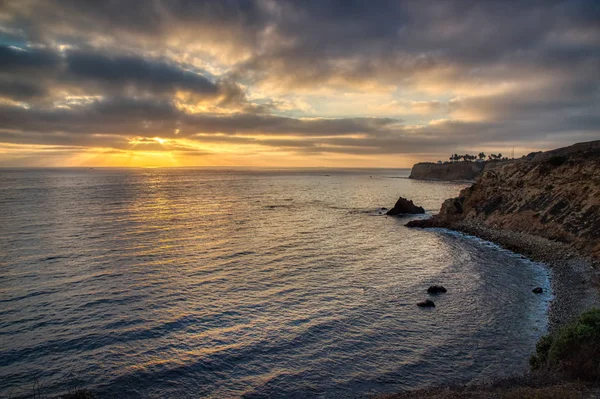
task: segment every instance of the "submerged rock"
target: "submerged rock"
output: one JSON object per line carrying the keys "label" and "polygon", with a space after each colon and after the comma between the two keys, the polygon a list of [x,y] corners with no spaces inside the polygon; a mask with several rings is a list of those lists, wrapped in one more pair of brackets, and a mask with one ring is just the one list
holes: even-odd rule
{"label": "submerged rock", "polygon": [[417,306],[422,307],[435,307],[435,303],[431,300],[428,299],[422,302],[417,303]]}
{"label": "submerged rock", "polygon": [[392,216],[396,215],[409,214],[421,214],[425,213],[424,207],[417,206],[410,200],[400,197],[392,209],[387,212],[387,214]]}
{"label": "submerged rock", "polygon": [[533,289],[532,292],[537,294],[542,293],[543,293],[543,288],[541,287],[537,287]]}
{"label": "submerged rock", "polygon": [[434,286],[430,286],[427,290],[427,292],[431,294],[446,293],[447,291],[448,290],[444,287],[440,285],[432,285]]}

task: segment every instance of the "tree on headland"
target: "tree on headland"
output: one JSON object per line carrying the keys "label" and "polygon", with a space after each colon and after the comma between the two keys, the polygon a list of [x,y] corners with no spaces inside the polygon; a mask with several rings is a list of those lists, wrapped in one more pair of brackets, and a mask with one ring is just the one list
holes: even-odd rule
{"label": "tree on headland", "polygon": [[461,160],[461,159],[466,162],[477,160],[477,159],[482,160],[486,160],[486,156],[488,161],[497,160],[508,160],[508,157],[503,157],[501,153],[497,154],[492,153],[492,154],[487,155],[483,152],[480,152],[478,155],[464,154],[465,155],[453,154],[448,158],[452,162],[457,162]]}
{"label": "tree on headland", "polygon": [[[449,158],[450,161],[455,162],[462,160],[467,162],[468,161],[472,161],[478,158],[477,157],[476,155],[466,154],[462,155],[456,154],[452,154]],[[483,154],[482,152],[480,155],[480,159],[481,158],[481,154]]]}

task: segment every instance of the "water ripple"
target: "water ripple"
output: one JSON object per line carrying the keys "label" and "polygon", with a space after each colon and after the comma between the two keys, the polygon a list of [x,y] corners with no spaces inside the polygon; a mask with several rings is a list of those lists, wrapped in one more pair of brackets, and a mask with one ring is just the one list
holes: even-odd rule
{"label": "water ripple", "polygon": [[[531,295],[531,285],[549,286],[546,268],[481,240],[443,230],[406,230],[405,220],[379,215],[403,194],[429,210],[436,210],[443,199],[453,196],[465,185],[404,180],[407,171],[306,171],[221,171],[212,169],[130,170],[100,169],[0,170],[0,213],[0,338],[0,396],[23,397],[35,374],[41,379],[48,395],[61,393],[72,379],[108,397],[157,398],[235,397],[256,398],[301,398],[356,397],[459,380],[469,381],[520,372],[538,337],[545,331],[549,294]],[[427,285],[443,283],[450,292],[436,298],[435,310],[418,309],[414,303],[425,298]]]}

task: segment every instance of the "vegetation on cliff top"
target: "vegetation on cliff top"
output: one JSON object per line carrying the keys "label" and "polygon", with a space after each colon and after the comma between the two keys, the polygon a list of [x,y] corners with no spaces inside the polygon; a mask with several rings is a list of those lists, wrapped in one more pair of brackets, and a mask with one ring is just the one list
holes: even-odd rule
{"label": "vegetation on cliff top", "polygon": [[[478,155],[464,154],[465,155],[453,154],[448,159],[453,162],[459,162],[462,158],[465,162],[472,161],[478,159],[482,161],[486,160],[486,155],[484,152],[480,152]],[[504,157],[501,153],[497,154],[493,154],[487,155],[488,161],[501,160],[508,160],[508,157]]]}

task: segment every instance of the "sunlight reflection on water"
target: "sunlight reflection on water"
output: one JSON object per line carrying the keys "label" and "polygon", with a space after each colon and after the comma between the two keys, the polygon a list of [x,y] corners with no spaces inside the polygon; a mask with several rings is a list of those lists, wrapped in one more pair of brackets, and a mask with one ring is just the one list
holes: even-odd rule
{"label": "sunlight reflection on water", "polygon": [[[442,200],[455,195],[465,184],[422,182],[405,179],[406,170],[317,171],[313,170],[258,171],[73,169],[69,170],[0,170],[0,241],[2,245],[0,292],[0,395],[16,395],[29,388],[32,375],[38,375],[49,392],[59,392],[73,376],[101,394],[143,398],[178,397],[334,397],[393,391],[425,385],[494,377],[523,371],[528,354],[546,327],[545,311],[550,297],[530,295],[532,286],[550,286],[545,268],[483,241],[442,230],[411,230],[402,226],[407,220],[379,216],[379,207],[391,207],[400,194],[436,213]],[[436,309],[417,309],[413,304],[425,298],[428,284],[443,283],[450,292],[436,298]]]}

